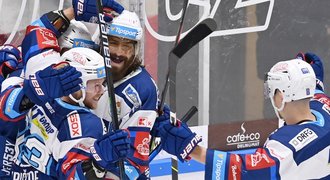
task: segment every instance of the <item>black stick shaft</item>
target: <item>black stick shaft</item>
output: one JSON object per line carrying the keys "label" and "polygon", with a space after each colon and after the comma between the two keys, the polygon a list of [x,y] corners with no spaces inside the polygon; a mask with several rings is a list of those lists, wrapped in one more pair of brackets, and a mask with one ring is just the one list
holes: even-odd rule
{"label": "black stick shaft", "polygon": [[[108,94],[110,106],[110,113],[112,121],[116,130],[119,129],[119,124],[116,105],[115,97],[115,93],[113,83],[113,77],[111,71],[111,61],[110,56],[109,45],[107,35],[107,25],[105,21],[104,20],[104,14],[101,0],[97,0],[98,11],[99,19],[100,39],[101,43],[101,54],[104,58],[105,67],[106,75],[106,81],[108,90]],[[124,164],[122,160],[121,159],[118,163],[119,168],[120,172],[120,179],[124,179],[125,170],[124,168]]]}

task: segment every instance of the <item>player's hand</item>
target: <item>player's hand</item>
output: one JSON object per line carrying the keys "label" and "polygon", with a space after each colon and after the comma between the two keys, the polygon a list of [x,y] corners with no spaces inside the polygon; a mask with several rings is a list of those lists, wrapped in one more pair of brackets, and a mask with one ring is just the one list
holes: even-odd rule
{"label": "player's hand", "polygon": [[311,65],[315,73],[317,81],[317,89],[324,90],[323,83],[324,74],[323,65],[321,58],[316,55],[316,54],[309,52],[305,53],[298,53],[296,57],[297,58],[301,59],[305,61]]}
{"label": "player's hand", "polygon": [[155,119],[155,122],[151,131],[150,130],[150,135],[154,137],[158,137],[160,136],[159,133],[159,129],[161,125],[161,124],[170,119],[170,110],[169,106],[165,104],[163,110],[162,109],[162,114]]}
{"label": "player's hand", "polygon": [[18,61],[21,60],[21,53],[14,45],[6,44],[0,48],[0,83],[2,83],[2,82],[7,76],[9,74],[17,69]]}
{"label": "player's hand", "polygon": [[163,123],[160,128],[160,133],[162,148],[167,152],[173,155],[177,156],[180,161],[184,161],[186,159],[190,159],[189,155],[194,149],[202,140],[202,138],[194,133],[190,130],[186,123],[178,121],[178,126],[173,126],[169,120],[165,122],[167,123]]}
{"label": "player's hand", "polygon": [[82,82],[81,78],[80,78],[82,74],[73,67],[66,62],[63,62],[58,64],[49,66],[43,70],[37,71],[35,75],[31,75],[24,80],[23,89],[26,96],[33,102],[38,105],[43,105],[48,102],[52,100],[63,96],[67,96],[79,90],[80,90],[80,85]]}
{"label": "player's hand", "polygon": [[127,130],[116,130],[115,132],[111,132],[103,136],[102,138],[95,141],[94,146],[91,147],[91,154],[92,154],[95,161],[99,166],[107,170],[110,170],[116,167],[115,163],[119,160],[121,159],[125,159],[129,153],[130,149],[130,141],[129,134]]}
{"label": "player's hand", "polygon": [[[72,4],[74,9],[75,19],[79,21],[91,22],[96,23],[98,22],[97,5],[96,0],[83,0],[85,1],[77,0],[72,0]],[[104,18],[105,21],[108,22],[112,21],[112,19],[120,14],[121,14],[124,9],[121,5],[113,0],[102,0],[103,8],[105,17]]]}

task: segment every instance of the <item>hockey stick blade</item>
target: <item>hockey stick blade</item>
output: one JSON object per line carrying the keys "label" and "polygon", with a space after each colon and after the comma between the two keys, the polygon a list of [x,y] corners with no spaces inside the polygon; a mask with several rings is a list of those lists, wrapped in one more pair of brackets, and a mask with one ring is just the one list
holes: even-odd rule
{"label": "hockey stick blade", "polygon": [[194,46],[210,34],[217,28],[217,25],[214,19],[210,18],[206,18],[194,27],[178,44],[171,52],[175,54],[178,58],[180,58]]}

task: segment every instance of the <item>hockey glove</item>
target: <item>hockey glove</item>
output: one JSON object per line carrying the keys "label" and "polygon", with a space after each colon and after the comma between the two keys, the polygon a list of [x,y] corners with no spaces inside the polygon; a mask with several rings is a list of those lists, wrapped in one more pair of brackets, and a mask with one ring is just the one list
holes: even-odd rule
{"label": "hockey glove", "polygon": [[49,66],[43,70],[37,71],[35,75],[34,74],[24,80],[23,89],[26,96],[33,102],[38,105],[43,105],[48,102],[54,99],[59,97],[66,96],[79,90],[80,90],[80,84],[83,82],[80,78],[82,74],[73,67],[68,65],[69,64],[63,62],[58,64]]}
{"label": "hockey glove", "polygon": [[21,60],[21,55],[20,57],[21,52],[14,46],[9,44],[5,44],[0,50],[0,83],[12,72],[16,70],[18,63],[19,60]]}
{"label": "hockey glove", "polygon": [[309,52],[305,53],[298,53],[296,57],[296,58],[301,59],[305,61],[311,65],[315,73],[317,81],[316,88],[323,91],[324,90],[323,79],[324,76],[323,65],[322,61],[316,54]]}
{"label": "hockey glove", "polygon": [[116,130],[115,132],[111,132],[105,135],[100,139],[98,139],[90,149],[95,162],[101,167],[109,171],[115,169],[113,168],[117,168],[115,163],[119,160],[121,159],[125,159],[127,156],[129,152],[130,148],[130,140],[128,131],[124,130]]}
{"label": "hockey glove", "polygon": [[190,130],[186,123],[178,121],[179,126],[173,126],[169,120],[160,127],[160,133],[162,145],[162,148],[167,152],[173,155],[177,156],[178,159],[182,162],[186,159],[190,159],[189,155],[194,149],[197,145],[198,143],[202,141],[202,138],[194,133]]}
{"label": "hockey glove", "polygon": [[156,119],[152,129],[150,133],[151,135],[151,136],[155,137],[159,137],[160,136],[159,133],[159,129],[162,123],[166,122],[165,121],[170,119],[170,110],[169,106],[165,104],[162,113],[163,111],[162,115],[161,115],[158,117]]}
{"label": "hockey glove", "polygon": [[[76,20],[81,21],[96,23],[98,22],[97,6],[96,1],[98,0],[72,0],[73,8],[74,8],[75,18]],[[121,5],[113,0],[102,0],[103,9],[105,13],[104,21],[108,22],[112,21],[112,19],[120,14],[121,14],[124,9]]]}

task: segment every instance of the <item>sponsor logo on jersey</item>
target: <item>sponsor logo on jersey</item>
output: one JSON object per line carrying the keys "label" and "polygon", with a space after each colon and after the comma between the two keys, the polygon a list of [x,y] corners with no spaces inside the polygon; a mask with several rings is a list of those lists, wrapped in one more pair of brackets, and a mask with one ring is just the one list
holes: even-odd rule
{"label": "sponsor logo on jersey", "polygon": [[80,118],[79,114],[76,112],[74,112],[70,114],[69,113],[68,118],[67,116],[70,132],[70,136],[73,138],[81,137],[82,136],[82,132]]}
{"label": "sponsor logo on jersey", "polygon": [[32,122],[36,127],[40,130],[41,134],[45,140],[48,140],[48,136],[45,130],[41,124],[39,123],[37,119],[33,119]]}
{"label": "sponsor logo on jersey", "polygon": [[235,145],[236,145],[237,149],[247,148],[251,147],[255,147],[259,146],[260,142],[260,134],[261,133],[257,132],[246,133],[246,130],[244,126],[245,123],[242,123],[241,126],[242,133],[239,132],[239,133],[232,135],[227,136],[226,140],[228,146]]}
{"label": "sponsor logo on jersey", "polygon": [[314,140],[318,138],[317,134],[312,130],[308,128],[306,128],[300,132],[291,140],[288,142],[296,149],[294,150],[298,151],[310,143]]}
{"label": "sponsor logo on jersey", "polygon": [[[65,174],[70,168],[79,162],[84,161],[90,158],[91,157],[88,157],[82,154],[79,154],[75,152],[68,152],[66,156],[67,157],[65,161],[63,163],[61,167],[62,172]],[[68,179],[70,179],[69,177]]]}
{"label": "sponsor logo on jersey", "polygon": [[226,152],[218,151],[214,151],[213,160],[213,166],[212,171],[213,169],[212,175],[212,179],[220,180],[225,179],[225,168],[226,164],[227,154]]}
{"label": "sponsor logo on jersey", "polygon": [[142,104],[138,93],[134,87],[130,84],[128,84],[124,89],[122,92],[126,97],[133,105],[136,109],[137,108]]}
{"label": "sponsor logo on jersey", "polygon": [[12,94],[11,92],[7,101],[7,108],[5,110],[6,114],[9,114],[7,115],[13,118],[15,118],[16,115],[17,117],[17,114],[14,110],[13,112],[11,111],[14,107],[15,100],[16,100],[18,95],[21,90],[22,89],[15,88],[12,92]]}
{"label": "sponsor logo on jersey", "polygon": [[250,154],[246,155],[246,167],[248,170],[252,170],[261,169],[269,167],[276,165],[275,164],[274,160],[270,158],[267,154],[263,149],[258,149],[262,151],[262,152],[257,151],[255,154]]}
{"label": "sponsor logo on jersey", "polygon": [[45,140],[48,140],[48,134],[54,133],[55,132],[50,121],[47,118],[41,109],[40,109],[36,106],[35,105],[32,109],[32,120],[31,122],[40,130],[41,134]]}
{"label": "sponsor logo on jersey", "polygon": [[2,168],[1,170],[4,174],[9,175],[11,174],[12,165],[13,163],[13,159],[15,152],[14,148],[14,144],[13,144],[6,140],[5,146],[4,149],[2,164]]}
{"label": "sponsor logo on jersey", "polygon": [[51,50],[50,51],[46,51],[40,54],[43,56],[44,59],[46,56],[57,54],[58,54],[58,52]]}
{"label": "sponsor logo on jersey", "polygon": [[28,171],[25,169],[24,168],[23,172],[13,172],[12,179],[15,180],[35,180],[39,179],[38,174],[39,171],[35,170],[37,171]]}
{"label": "sponsor logo on jersey", "polygon": [[242,162],[239,155],[235,154],[231,154],[230,156],[230,160],[229,165],[230,168],[228,172],[229,173],[228,178],[228,180],[237,180],[241,179],[241,168]]}
{"label": "sponsor logo on jersey", "polygon": [[149,155],[149,140],[150,142],[149,138],[144,138],[141,143],[142,144],[138,144],[137,147],[138,154],[139,153],[142,155]]}
{"label": "sponsor logo on jersey", "polygon": [[87,152],[90,152],[90,145],[86,145],[81,143],[79,143],[74,146],[74,147],[78,149],[80,149]]}
{"label": "sponsor logo on jersey", "polygon": [[138,122],[138,126],[146,127],[150,127],[151,129],[152,123],[147,117],[139,117]]}
{"label": "sponsor logo on jersey", "polygon": [[43,47],[56,47],[58,46],[57,39],[53,33],[50,30],[42,28],[40,29],[39,30],[39,34],[42,35],[37,37],[39,37],[38,40],[38,44],[43,45],[47,45]]}
{"label": "sponsor logo on jersey", "polygon": [[134,153],[134,157],[144,161],[147,161],[149,157],[149,140],[150,142],[149,136],[149,132],[147,131],[139,131],[141,132],[136,132],[134,144],[134,147],[136,147],[136,151]]}
{"label": "sponsor logo on jersey", "polygon": [[330,108],[328,104],[324,104],[322,107],[323,110],[329,114],[330,114]]}

